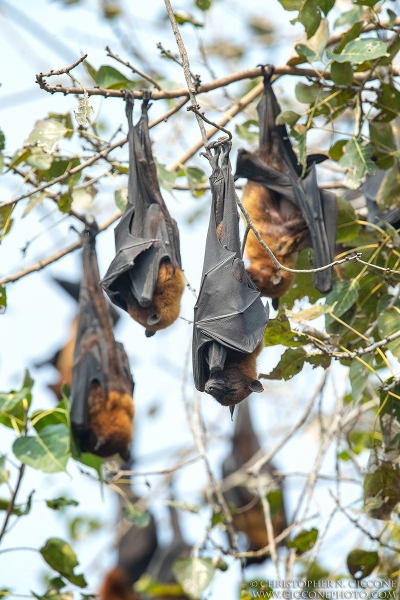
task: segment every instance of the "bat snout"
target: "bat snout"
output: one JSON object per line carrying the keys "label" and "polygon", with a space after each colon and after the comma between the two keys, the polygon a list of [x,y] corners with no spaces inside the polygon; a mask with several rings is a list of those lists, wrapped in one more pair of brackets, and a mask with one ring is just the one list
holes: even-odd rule
{"label": "bat snout", "polygon": [[225,385],[225,381],[223,380],[214,379],[209,381],[205,384],[205,392],[209,394],[211,394],[215,393],[224,389]]}

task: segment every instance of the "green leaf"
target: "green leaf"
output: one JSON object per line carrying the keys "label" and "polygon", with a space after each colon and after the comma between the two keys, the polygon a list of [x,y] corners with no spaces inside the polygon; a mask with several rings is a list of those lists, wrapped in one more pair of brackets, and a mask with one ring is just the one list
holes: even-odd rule
{"label": "green leaf", "polygon": [[206,11],[210,9],[211,7],[211,0],[196,0],[195,3],[198,8],[203,11]]}
{"label": "green leaf", "polygon": [[370,552],[359,549],[355,549],[348,554],[347,559],[347,566],[350,573],[355,580],[360,580],[370,575],[375,568],[379,563],[379,557],[377,552]]}
{"label": "green leaf", "polygon": [[83,63],[83,65],[85,68],[85,69],[94,82],[97,83],[97,80],[98,72],[86,59]]}
{"label": "green leaf", "polygon": [[260,378],[276,380],[284,379],[286,381],[290,379],[301,371],[307,358],[307,353],[301,348],[292,349],[290,348],[285,351],[276,367],[268,374],[260,374]]}
{"label": "green leaf", "polygon": [[9,477],[9,471],[7,470],[5,465],[6,455],[0,455],[0,484],[5,483],[8,481]]}
{"label": "green leaf", "polygon": [[307,338],[300,333],[292,330],[291,329],[289,321],[286,315],[283,314],[274,319],[270,319],[264,337],[264,346],[274,346],[280,344],[284,346],[295,347],[301,346],[307,343]]}
{"label": "green leaf", "polygon": [[75,500],[62,497],[61,497],[54,499],[50,500],[46,500],[46,503],[49,508],[53,510],[59,510],[68,506],[75,506],[75,507],[79,505],[79,504],[80,503]]}
{"label": "green leaf", "polygon": [[40,148],[32,148],[29,156],[26,160],[26,164],[30,165],[40,171],[40,170],[47,171],[51,166],[53,159],[51,155],[42,151]]}
{"label": "green leaf", "polygon": [[4,155],[1,151],[0,153],[0,175],[3,171],[4,167]]}
{"label": "green leaf", "polygon": [[388,27],[390,30],[393,26],[395,22],[397,16],[395,12],[390,9],[386,8],[387,11],[389,19]]}
{"label": "green leaf", "polygon": [[203,24],[198,21],[191,15],[185,11],[174,11],[174,15],[176,20],[178,24],[183,25],[187,23],[191,24],[196,27],[200,28],[204,26]]}
{"label": "green leaf", "polygon": [[316,32],[320,24],[322,16],[318,6],[313,0],[303,0],[301,8],[299,12],[298,18],[291,22],[301,22],[304,26],[307,34],[307,38],[312,37]]}
{"label": "green leaf", "polygon": [[77,189],[73,189],[72,194],[71,192],[72,203],[74,207],[78,207],[82,210],[89,211],[93,203],[93,196],[87,188],[81,188]]}
{"label": "green leaf", "polygon": [[318,0],[318,5],[324,13],[325,15],[326,16],[334,6],[336,0]]}
{"label": "green leaf", "polygon": [[276,118],[275,122],[277,125],[284,124],[288,124],[292,126],[295,125],[300,118],[301,115],[293,111],[287,110],[289,111],[284,111],[279,114]]}
{"label": "green leaf", "polygon": [[64,424],[52,425],[43,428],[36,437],[24,435],[16,439],[13,445],[13,451],[16,457],[23,463],[43,472],[52,473],[64,471],[70,454],[69,451],[70,442],[69,437],[69,429]]}
{"label": "green leaf", "polygon": [[339,45],[334,49],[334,53],[341,53],[347,43],[359,37],[365,23],[361,20],[356,22],[351,28],[342,35]]}
{"label": "green leaf", "polygon": [[146,511],[136,506],[129,502],[123,507],[123,514],[126,519],[135,524],[138,528],[142,528],[147,526],[150,522],[151,518],[150,514]]}
{"label": "green leaf", "polygon": [[71,114],[69,111],[65,113],[55,113],[49,112],[48,118],[59,122],[64,125],[67,130],[64,136],[67,140],[68,139],[72,138],[74,131],[73,123]]}
{"label": "green leaf", "polygon": [[235,126],[235,131],[236,135],[250,144],[255,144],[258,140],[259,134],[258,121],[254,120],[255,119],[250,119],[243,123]]}
{"label": "green leaf", "polygon": [[83,575],[84,574],[76,575],[74,572],[75,567],[79,565],[75,553],[67,542],[59,538],[49,538],[44,546],[39,551],[46,562],[50,567],[59,573],[66,579],[79,587],[86,587],[87,584]]}
{"label": "green leaf", "polygon": [[172,193],[177,177],[177,174],[174,170],[173,172],[166,170],[165,165],[158,163],[155,159],[155,163],[157,172],[157,176],[159,185],[169,192]]}
{"label": "green leaf", "polygon": [[336,141],[331,147],[328,154],[331,159],[337,162],[338,162],[343,155],[344,154],[343,149],[346,144],[347,144],[348,140],[344,139],[343,139]]}
{"label": "green leaf", "polygon": [[[21,505],[14,505],[11,512],[15,515],[19,517],[24,516],[29,514],[32,506],[32,499],[35,492],[33,490],[28,497],[24,508],[21,507]],[[9,508],[9,500],[4,499],[0,497],[0,511],[7,511]]]}
{"label": "green leaf", "polygon": [[99,87],[105,89],[114,89],[116,90],[126,88],[130,89],[135,86],[135,82],[131,81],[124,75],[112,66],[105,65],[101,66],[96,75],[96,82]]}
{"label": "green leaf", "polygon": [[[380,314],[378,316],[378,328],[379,334],[382,339],[395,333],[400,330],[400,310],[395,305],[385,310]],[[395,340],[388,343],[387,347],[397,359],[400,359],[400,338]]]}
{"label": "green leaf", "polygon": [[205,172],[201,169],[197,167],[191,166],[187,166],[184,170],[186,177],[187,177],[188,185],[191,191],[193,197],[197,198],[202,196],[205,192],[202,190],[197,190],[196,187],[205,182],[207,178],[206,177]]}
{"label": "green leaf", "polygon": [[284,9],[289,11],[300,10],[302,4],[302,0],[279,0]]}
{"label": "green leaf", "polygon": [[343,184],[350,189],[357,189],[365,176],[373,174],[375,170],[375,163],[371,160],[372,146],[373,145],[364,143],[361,139],[353,138],[343,147],[344,153],[338,163],[341,166],[347,170],[347,174]]}
{"label": "green leaf", "polygon": [[357,236],[361,226],[357,222],[357,216],[350,202],[337,196],[338,216],[337,232],[336,243],[341,243],[353,239]]}
{"label": "green leaf", "polygon": [[43,201],[47,197],[46,193],[39,193],[32,196],[31,196],[26,206],[22,215],[22,218],[26,216],[30,213],[32,209],[39,205],[43,205]]}
{"label": "green leaf", "polygon": [[310,38],[306,44],[296,44],[295,49],[298,54],[305,57],[308,62],[322,61],[322,56],[326,46],[329,36],[329,27],[327,19],[322,19],[320,24],[315,34]]}
{"label": "green leaf", "polygon": [[25,371],[23,384],[21,389],[17,391],[11,391],[7,393],[3,392],[2,394],[0,391],[0,417],[7,413],[13,410],[17,405],[25,400],[29,405],[32,398],[31,391],[34,382],[30,375],[28,370]]}
{"label": "green leaf", "polygon": [[287,547],[295,549],[297,554],[302,554],[308,551],[313,548],[317,540],[319,533],[318,529],[314,528],[310,530],[303,530],[296,536],[291,540],[287,541]]}
{"label": "green leaf", "polygon": [[340,27],[346,25],[352,25],[360,20],[362,16],[362,7],[357,6],[342,14],[334,23],[334,27]]}
{"label": "green leaf", "polygon": [[124,213],[126,209],[128,200],[128,192],[127,188],[120,188],[114,192],[115,202],[116,206],[120,209],[122,213]]}
{"label": "green leaf", "polygon": [[134,590],[140,594],[144,594],[146,597],[155,598],[166,598],[183,597],[184,592],[181,586],[176,583],[162,583],[152,578],[147,572],[141,575],[139,580],[134,583]]}
{"label": "green leaf", "polygon": [[0,242],[10,230],[13,222],[11,215],[15,204],[13,204],[0,208]]}
{"label": "green leaf", "polygon": [[369,121],[369,126],[370,138],[373,143],[377,146],[379,150],[389,152],[396,151],[396,146],[394,136],[391,124],[387,122]]}
{"label": "green leaf", "polygon": [[357,38],[347,43],[340,54],[337,54],[328,50],[327,55],[330,60],[334,60],[341,63],[345,62],[349,62],[353,64],[360,64],[368,60],[373,60],[382,56],[386,56],[387,52],[386,44],[383,41],[376,38]]}
{"label": "green leaf", "polygon": [[167,500],[163,503],[169,506],[173,507],[177,509],[189,512],[196,514],[201,510],[201,506],[196,504],[191,503],[182,501]]}
{"label": "green leaf", "polygon": [[369,375],[371,374],[371,371],[364,363],[371,365],[373,360],[373,356],[371,354],[367,354],[362,357],[362,361],[356,358],[352,360],[349,373],[352,392],[354,402],[356,402],[362,395],[367,384]]}
{"label": "green leaf", "polygon": [[300,103],[307,104],[311,104],[315,102],[320,95],[320,87],[315,84],[311,85],[307,85],[301,82],[296,84],[295,93],[297,99]]}
{"label": "green leaf", "polygon": [[400,92],[392,85],[381,83],[380,89],[377,95],[377,101],[376,105],[381,111],[376,118],[377,120],[387,122],[392,120],[396,117],[400,115]]}
{"label": "green leaf", "polygon": [[329,307],[323,304],[313,304],[311,307],[296,312],[290,311],[286,311],[287,315],[293,323],[307,323],[327,313],[330,309]]}
{"label": "green leaf", "polygon": [[192,598],[197,598],[200,596],[201,592],[205,590],[211,582],[215,573],[215,569],[210,558],[179,558],[173,564],[172,571],[177,581],[182,587],[186,594],[187,594]]}
{"label": "green leaf", "polygon": [[[354,305],[358,297],[359,289],[359,282],[355,279],[351,281],[345,281],[335,280],[334,282],[332,291],[326,296],[326,305],[333,307],[333,314],[338,317],[340,317],[350,308]],[[334,322],[334,318],[330,315],[327,314],[325,318],[326,320],[326,326]]]}
{"label": "green leaf", "polygon": [[27,142],[32,144],[35,143],[37,147],[45,153],[50,154],[54,151],[59,140],[66,135],[67,131],[66,127],[58,121],[53,119],[47,119],[38,122],[33,130],[28,137]]}
{"label": "green leaf", "polygon": [[0,151],[4,150],[5,146],[5,136],[2,130],[0,128]]}
{"label": "green leaf", "polygon": [[303,176],[307,166],[307,157],[306,138],[306,134],[307,130],[305,126],[298,124],[291,129],[291,134],[293,138],[297,141],[297,148],[296,146],[299,161],[303,168]]}
{"label": "green leaf", "polygon": [[0,285],[0,314],[2,314],[5,312],[7,305],[7,298],[6,287]]}
{"label": "green leaf", "polygon": [[400,172],[398,162],[397,164],[387,172],[379,188],[376,199],[377,203],[382,210],[391,210],[400,206]]}
{"label": "green leaf", "polygon": [[353,80],[353,70],[349,62],[341,63],[334,61],[331,66],[331,76],[333,81],[339,85],[350,85]]}

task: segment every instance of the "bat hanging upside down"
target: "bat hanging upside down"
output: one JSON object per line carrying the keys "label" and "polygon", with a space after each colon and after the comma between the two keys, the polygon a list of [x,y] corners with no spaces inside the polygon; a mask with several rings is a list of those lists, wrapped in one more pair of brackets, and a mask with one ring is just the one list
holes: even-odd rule
{"label": "bat hanging upside down", "polygon": [[148,128],[148,112],[150,92],[143,91],[142,115],[137,125],[133,126],[132,116],[133,108],[133,94],[125,93],[127,119],[128,119],[129,165],[128,202],[126,210],[115,230],[116,254],[101,284],[112,301],[129,313],[131,317],[145,327],[147,337],[153,336],[155,332],[171,325],[179,317],[181,297],[185,286],[185,280],[182,270],[179,243],[179,233],[176,223],[171,217],[160,192],[155,164],[153,159]]}
{"label": "bat hanging upside down", "polygon": [[72,374],[71,397],[71,422],[81,450],[106,457],[119,453],[124,460],[129,459],[133,430],[134,405],[132,396],[134,385],[130,371],[128,358],[122,345],[115,341],[108,304],[99,285],[99,274],[95,246],[95,238],[98,231],[97,225],[93,219],[88,219],[85,229],[81,235],[83,250],[83,278],[80,290],[77,333]]}
{"label": "bat hanging upside down", "polygon": [[[273,91],[270,81],[275,68],[269,65],[264,72],[264,95],[257,108],[260,128],[259,148],[252,152],[243,149],[239,149],[235,178],[246,177],[248,181],[243,190],[242,202],[263,240],[283,267],[295,268],[298,250],[309,247],[313,247],[317,268],[333,262],[335,245],[337,218],[337,206],[335,196],[331,193],[319,190],[316,179],[315,164],[327,159],[327,155],[313,154],[308,156],[306,169],[304,174],[292,147],[285,125],[276,125],[275,120],[281,110]],[[259,243],[254,233],[250,231],[247,239],[246,252],[250,265],[247,270],[263,296],[271,297],[274,308],[278,308],[279,300],[290,288],[294,280],[295,274],[280,269],[274,264],[268,254]],[[332,268],[315,274],[315,285],[323,293],[329,292],[332,285]]]}
{"label": "bat hanging upside down", "polygon": [[238,217],[234,185],[229,158],[231,144],[227,142],[216,148],[214,156],[209,158],[212,166],[210,181],[212,193],[212,204],[206,244],[202,278],[199,297],[195,307],[193,345],[193,369],[196,388],[211,395],[221,404],[229,407],[232,415],[234,410],[234,406],[246,398],[253,392],[260,392],[264,389],[257,379],[256,360],[263,347],[263,336],[268,320],[268,306],[264,307],[261,301],[259,292],[247,273],[242,259],[240,243]]}

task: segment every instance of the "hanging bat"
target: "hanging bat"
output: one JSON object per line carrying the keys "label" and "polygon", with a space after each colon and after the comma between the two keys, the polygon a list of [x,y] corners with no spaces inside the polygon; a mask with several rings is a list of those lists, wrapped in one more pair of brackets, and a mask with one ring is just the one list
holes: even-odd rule
{"label": "hanging bat", "polygon": [[77,332],[72,373],[71,398],[71,422],[81,450],[106,457],[119,453],[124,460],[129,459],[133,428],[134,405],[132,395],[134,385],[130,371],[128,358],[122,345],[114,340],[112,324],[107,303],[99,284],[99,276],[95,244],[95,240],[98,229],[93,219],[87,219],[86,227],[81,235],[83,250],[83,277],[80,290]]}
{"label": "hanging bat", "polygon": [[[70,389],[71,387],[73,356],[76,339],[77,323],[77,317],[73,318],[70,328],[70,335],[66,344],[61,348],[50,358],[35,364],[36,369],[51,363],[56,369],[60,373],[56,382],[47,386],[53,391],[58,401],[62,399],[61,390],[62,385],[66,384]],[[71,297],[78,303],[79,299],[80,283],[67,280],[60,278],[53,278],[56,283]],[[111,304],[107,304],[113,321],[114,327],[119,320],[120,316]]]}
{"label": "hanging bat", "polygon": [[178,229],[176,223],[171,217],[160,192],[155,165],[152,154],[148,126],[148,106],[151,93],[143,91],[142,117],[134,128],[132,118],[134,96],[127,91],[125,95],[128,124],[129,160],[128,203],[126,210],[115,230],[116,255],[102,281],[102,285],[112,302],[129,313],[131,317],[145,327],[147,337],[153,336],[156,331],[168,327],[178,318],[180,310],[180,301],[185,285],[185,281],[181,266]]}
{"label": "hanging bat", "polygon": [[[135,600],[140,598],[132,587],[135,582],[139,580],[142,574],[146,572],[158,546],[155,521],[153,516],[150,512],[150,522],[144,527],[139,528],[133,523],[124,518],[123,511],[126,501],[118,494],[119,504],[119,528],[121,535],[118,541],[118,564],[107,573],[99,594],[101,600]],[[124,493],[130,503],[134,504],[139,499],[132,489],[125,490],[124,485]],[[121,467],[122,470],[131,470],[133,460]]]}
{"label": "hanging bat", "polygon": [[[254,153],[239,148],[235,178],[244,177],[249,180],[243,191],[242,202],[265,243],[272,251],[280,263],[287,268],[295,268],[298,250],[309,247],[314,249],[316,268],[333,262],[335,246],[337,219],[337,206],[334,194],[318,189],[315,165],[328,157],[319,153],[307,156],[307,167],[304,174],[291,145],[286,126],[274,124],[280,109],[271,85],[271,78],[275,68],[269,64],[264,73],[264,95],[257,108],[260,128],[259,147]],[[248,272],[260,290],[261,294],[272,298],[274,308],[278,308],[279,300],[290,288],[295,274],[280,270],[273,264],[269,256],[259,243],[254,233],[250,230],[245,250],[250,261]],[[323,293],[329,292],[332,286],[332,268],[314,274],[314,285]]]}
{"label": "hanging bat", "polygon": [[[223,493],[228,506],[234,508],[232,519],[236,530],[244,532],[248,539],[249,545],[248,550],[256,551],[267,546],[269,542],[265,523],[265,519],[261,503],[254,483],[254,479],[245,474],[232,475],[240,469],[261,449],[252,425],[248,403],[242,403],[238,408],[235,430],[232,440],[232,449],[223,464],[223,475],[224,479],[232,476],[233,481]],[[271,510],[272,524],[275,537],[284,531],[287,526],[285,510],[283,500],[283,492],[282,485],[273,474],[275,469],[272,463],[268,463],[262,468],[261,475],[264,481],[266,478],[276,493],[274,506],[271,502]],[[258,557],[250,557],[246,559],[246,565],[264,562],[270,555],[266,555]]]}
{"label": "hanging bat", "polygon": [[268,320],[268,304],[265,308],[261,301],[259,292],[246,272],[241,254],[238,216],[234,183],[229,160],[230,142],[216,147],[214,156],[210,159],[212,170],[210,181],[212,196],[212,202],[209,226],[207,237],[200,293],[194,311],[193,345],[192,352],[194,379],[196,388],[212,395],[220,404],[230,407],[231,415],[236,404],[249,396],[251,392],[260,392],[264,389],[257,379],[256,366],[256,359],[263,347],[263,336]]}
{"label": "hanging bat", "polygon": [[[173,532],[173,537],[171,543],[166,546],[158,547],[149,565],[148,572],[151,577],[151,579],[165,585],[177,584],[172,569],[174,562],[179,558],[189,558],[192,548],[187,544],[184,539],[180,528],[178,516],[175,507],[169,505],[170,516],[170,520]],[[188,600],[187,595],[175,595],[172,596],[178,600]],[[170,595],[157,596],[154,600],[169,600]]]}
{"label": "hanging bat", "polygon": [[[171,523],[173,530],[173,539],[169,545],[161,547],[157,545],[156,531],[153,516],[147,528],[138,529],[133,525],[121,539],[119,546],[119,557],[118,566],[114,568],[107,574],[99,594],[101,600],[139,600],[140,596],[134,589],[134,585],[146,571],[152,580],[166,586],[176,583],[172,570],[172,566],[176,559],[190,556],[191,547],[187,545],[182,536],[175,507],[170,507]],[[168,600],[171,596],[156,596],[153,600]],[[186,596],[178,596],[175,592],[172,596],[178,600],[186,600]]]}

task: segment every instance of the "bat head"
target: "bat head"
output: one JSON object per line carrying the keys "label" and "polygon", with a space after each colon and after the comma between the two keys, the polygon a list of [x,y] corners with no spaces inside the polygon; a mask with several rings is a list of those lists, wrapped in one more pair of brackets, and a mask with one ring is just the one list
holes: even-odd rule
{"label": "bat head", "polygon": [[259,393],[263,391],[263,385],[256,379],[252,379],[237,369],[228,368],[223,371],[213,373],[205,385],[205,392],[211,395],[222,405],[231,407],[245,399],[253,392]]}

